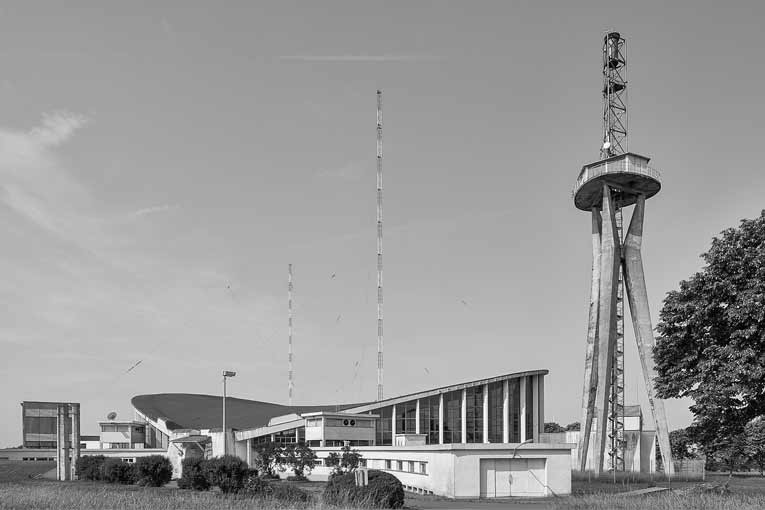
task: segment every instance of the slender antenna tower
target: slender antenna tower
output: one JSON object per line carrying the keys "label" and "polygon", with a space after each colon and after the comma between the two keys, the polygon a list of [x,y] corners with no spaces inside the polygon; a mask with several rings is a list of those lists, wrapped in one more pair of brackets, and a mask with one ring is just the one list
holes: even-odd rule
{"label": "slender antenna tower", "polygon": [[293,275],[292,270],[292,265],[291,262],[288,266],[288,367],[288,381],[289,405],[291,406],[293,402],[293,390],[294,386],[293,379],[293,338],[292,297],[293,286],[292,279]]}
{"label": "slender antenna tower", "polygon": [[383,267],[382,248],[383,218],[382,185],[383,154],[382,147],[382,94],[381,90],[377,90],[377,338],[377,346],[378,350],[377,357],[377,401],[383,400],[383,284]]}

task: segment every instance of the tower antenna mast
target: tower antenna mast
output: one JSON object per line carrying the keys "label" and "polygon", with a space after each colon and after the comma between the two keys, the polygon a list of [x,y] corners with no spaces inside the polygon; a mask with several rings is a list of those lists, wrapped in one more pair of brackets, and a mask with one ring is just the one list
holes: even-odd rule
{"label": "tower antenna mast", "polygon": [[[593,260],[582,406],[583,413],[579,444],[579,467],[583,472],[591,462],[591,468],[599,475],[603,469],[607,438],[609,443],[610,470],[625,470],[624,408],[624,294],[628,299],[644,383],[666,472],[672,474],[674,470],[667,423],[663,400],[656,398],[653,383],[656,373],[651,353],[654,343],[641,253],[645,202],[661,190],[661,177],[658,171],[648,166],[649,158],[627,151],[627,109],[626,42],[617,31],[604,34],[602,51],[603,97],[603,138],[599,161],[582,166],[573,191],[575,207],[591,214]],[[635,204],[627,235],[623,235],[622,208]]]}
{"label": "tower antenna mast", "polygon": [[377,89],[377,352],[377,401],[383,400],[383,348],[384,344],[383,335],[383,266],[382,245],[383,223],[383,182],[382,178],[383,164],[382,131],[382,91]]}
{"label": "tower antenna mast", "polygon": [[288,266],[288,382],[289,404],[291,406],[293,402],[293,391],[294,387],[293,376],[293,312],[292,308],[293,276],[292,265],[291,262]]}

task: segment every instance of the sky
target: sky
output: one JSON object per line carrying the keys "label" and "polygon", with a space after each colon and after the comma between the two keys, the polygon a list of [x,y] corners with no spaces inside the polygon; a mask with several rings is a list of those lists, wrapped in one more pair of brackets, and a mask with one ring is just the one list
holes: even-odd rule
{"label": "sky", "polygon": [[[590,217],[573,206],[571,190],[581,166],[597,159],[601,140],[600,50],[603,32],[618,29],[627,40],[629,91],[629,146],[662,172],[662,192],[647,203],[643,253],[651,312],[655,321],[665,294],[695,272],[714,235],[765,208],[765,176],[760,149],[765,138],[761,26],[765,3],[705,2],[389,2],[272,2],[52,3],[5,2],[0,15],[0,447],[21,444],[21,400],[81,401],[83,434],[94,434],[109,411],[131,419],[133,395],[163,392],[221,393],[221,369],[237,371],[227,386],[232,396],[275,402],[287,402],[287,264],[294,264],[295,404],[369,401],[376,396],[376,89],[384,90],[384,233],[385,395],[389,396],[523,370],[546,369],[545,418],[565,424],[579,419],[591,264]],[[626,403],[646,402],[628,317],[626,361]],[[667,402],[670,430],[690,424],[688,401]]]}

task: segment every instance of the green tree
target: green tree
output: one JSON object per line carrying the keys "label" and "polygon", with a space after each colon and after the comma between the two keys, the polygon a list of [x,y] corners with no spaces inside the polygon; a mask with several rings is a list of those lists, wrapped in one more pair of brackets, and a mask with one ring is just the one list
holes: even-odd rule
{"label": "green tree", "polygon": [[292,468],[296,477],[302,477],[310,473],[314,466],[314,462],[317,458],[315,452],[308,447],[304,442],[295,444],[291,444],[285,447],[283,459],[284,464]]}
{"label": "green tree", "polygon": [[657,329],[659,333],[654,351],[657,374],[655,385],[659,398],[690,397],[694,401],[690,408],[694,415],[694,422],[689,431],[693,440],[700,444],[708,456],[715,453],[727,456],[729,467],[736,462],[741,434],[746,423],[765,412],[765,210],[758,218],[742,221],[739,227],[727,229],[714,239],[708,252],[701,256],[706,264],[699,272],[680,283],[679,289],[669,292],[665,298]]}
{"label": "green tree", "polygon": [[555,433],[564,432],[567,430],[556,422],[545,422],[544,425],[544,432],[547,433]]}
{"label": "green tree", "polygon": [[674,430],[669,433],[669,435],[671,450],[673,459],[678,460],[698,458],[698,449],[695,444],[688,429],[682,429]]}
{"label": "green tree", "polygon": [[566,431],[580,431],[580,422],[573,422],[568,424],[565,428]]}
{"label": "green tree", "polygon": [[347,444],[341,448],[341,453],[333,452],[330,453],[325,461],[327,466],[333,467],[332,473],[333,475],[347,473],[357,469],[363,456],[358,451],[352,450],[350,446]]}
{"label": "green tree", "polygon": [[751,421],[745,426],[744,433],[745,437],[744,452],[749,459],[758,467],[761,476],[765,476],[765,415],[758,417]]}
{"label": "green tree", "polygon": [[283,458],[284,448],[279,444],[272,442],[258,444],[254,447],[255,453],[254,463],[261,476],[266,476],[274,478],[277,477],[276,472],[284,462]]}

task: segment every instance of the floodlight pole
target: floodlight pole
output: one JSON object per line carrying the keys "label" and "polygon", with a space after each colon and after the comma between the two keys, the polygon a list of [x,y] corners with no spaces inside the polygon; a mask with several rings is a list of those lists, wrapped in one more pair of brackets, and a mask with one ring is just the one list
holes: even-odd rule
{"label": "floodlight pole", "polygon": [[227,453],[227,440],[226,417],[226,379],[229,377],[234,377],[236,374],[236,372],[223,370],[222,374],[223,378],[223,394],[222,405],[223,439],[223,455],[225,456]]}

